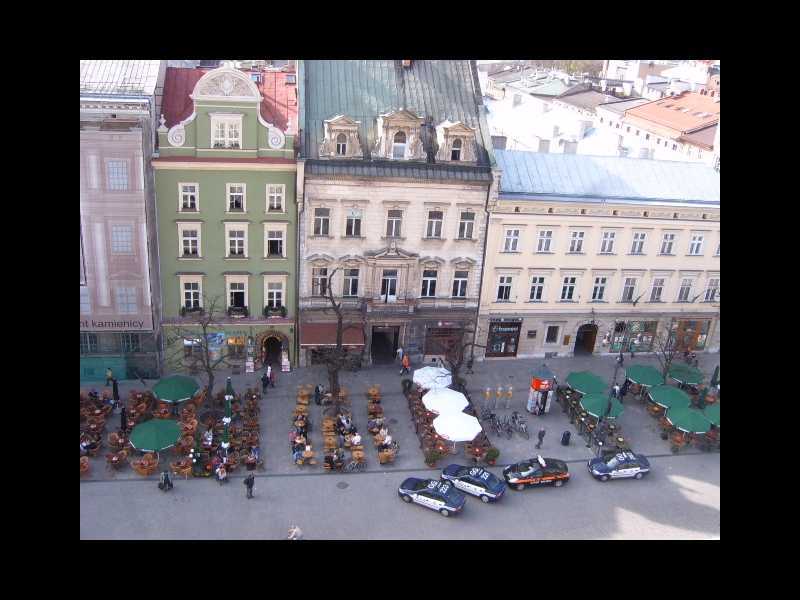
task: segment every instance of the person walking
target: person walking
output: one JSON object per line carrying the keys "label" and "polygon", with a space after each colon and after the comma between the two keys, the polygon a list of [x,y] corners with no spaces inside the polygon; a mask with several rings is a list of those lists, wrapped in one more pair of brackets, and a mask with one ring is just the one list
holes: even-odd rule
{"label": "person walking", "polygon": [[546,432],[545,428],[541,428],[538,432],[537,437],[538,437],[538,441],[536,445],[536,449],[540,449],[544,439]]}
{"label": "person walking", "polygon": [[106,384],[104,385],[108,386],[110,385],[112,380],[113,380],[113,372],[111,368],[107,368],[106,371]]}
{"label": "person walking", "polygon": [[246,497],[249,499],[253,498],[254,480],[254,476],[251,472],[244,480],[244,484],[246,487]]}
{"label": "person walking", "polygon": [[113,379],[112,384],[113,410],[117,410],[119,403],[119,394],[118,381],[115,379]]}
{"label": "person walking", "polygon": [[127,410],[125,406],[123,406],[121,410],[121,417],[120,428],[124,434],[125,432],[126,434],[127,426]]}
{"label": "person walking", "polygon": [[314,390],[314,400],[316,405],[321,405],[322,392],[322,388],[320,384],[317,384]]}
{"label": "person walking", "polygon": [[167,472],[166,470],[161,473],[160,480],[158,486],[161,490],[165,492],[169,490],[173,489],[173,484],[169,476],[168,470]]}
{"label": "person walking", "polygon": [[267,390],[267,388],[269,384],[269,377],[267,372],[265,371],[262,375],[261,379],[262,385],[262,394],[266,396]]}
{"label": "person walking", "polygon": [[400,373],[401,376],[409,372],[410,362],[410,361],[407,354],[404,354],[404,355],[401,362],[402,366]]}
{"label": "person walking", "polygon": [[272,365],[270,365],[269,370],[269,375],[270,387],[275,388],[276,373],[276,369],[272,368]]}
{"label": "person walking", "polygon": [[402,346],[399,346],[396,352],[398,361],[402,362],[403,357],[404,353]]}
{"label": "person walking", "polygon": [[622,350],[620,350],[620,352],[616,360],[616,361],[620,368],[621,367],[622,367],[624,363],[624,358]]}

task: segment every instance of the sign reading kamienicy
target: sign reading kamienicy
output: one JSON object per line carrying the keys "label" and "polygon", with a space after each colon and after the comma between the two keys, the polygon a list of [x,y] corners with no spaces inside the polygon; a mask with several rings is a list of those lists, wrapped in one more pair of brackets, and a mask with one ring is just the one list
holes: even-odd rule
{"label": "sign reading kamienicy", "polygon": [[100,330],[115,331],[138,330],[152,330],[152,318],[146,320],[142,319],[118,320],[84,319],[80,319],[80,331],[93,331]]}

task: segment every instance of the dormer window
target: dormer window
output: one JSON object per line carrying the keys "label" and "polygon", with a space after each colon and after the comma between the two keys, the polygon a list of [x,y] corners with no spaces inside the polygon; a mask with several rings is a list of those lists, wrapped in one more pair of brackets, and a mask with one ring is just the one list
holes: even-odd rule
{"label": "dormer window", "polygon": [[458,161],[461,159],[462,141],[460,138],[454,140],[452,145],[451,152],[451,161]]}
{"label": "dormer window", "polygon": [[211,114],[211,130],[212,134],[211,147],[217,149],[237,149],[241,148],[242,126],[242,115],[218,115]]}
{"label": "dormer window", "polygon": [[341,133],[336,137],[336,154],[340,156],[345,156],[347,149],[347,138],[345,134]]}
{"label": "dormer window", "polygon": [[402,159],[405,157],[406,149],[406,135],[404,131],[400,131],[395,134],[393,139],[392,156],[393,159]]}

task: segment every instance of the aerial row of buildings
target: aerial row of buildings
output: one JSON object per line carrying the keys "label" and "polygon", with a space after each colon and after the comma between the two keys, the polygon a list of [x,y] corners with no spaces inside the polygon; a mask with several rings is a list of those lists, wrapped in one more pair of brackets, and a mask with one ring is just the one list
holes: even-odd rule
{"label": "aerial row of buildings", "polygon": [[215,310],[214,350],[245,372],[268,363],[289,367],[316,363],[319,349],[336,343],[336,318],[326,298],[329,288],[346,314],[344,344],[373,362],[391,361],[399,345],[419,361],[431,361],[455,345],[474,340],[476,359],[554,356],[650,349],[656,332],[673,331],[679,347],[719,351],[719,173],[706,164],[493,149],[474,60],[353,60],[222,63],[147,61],[81,61],[81,378],[98,380],[108,365],[121,377],[154,376],[164,370],[191,369],[199,338],[175,337],[175,330],[201,332],[200,320]]}

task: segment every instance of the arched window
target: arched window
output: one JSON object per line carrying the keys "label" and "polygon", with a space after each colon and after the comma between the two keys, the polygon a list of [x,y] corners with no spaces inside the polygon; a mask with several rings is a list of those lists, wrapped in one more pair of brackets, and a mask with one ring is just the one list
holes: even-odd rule
{"label": "arched window", "polygon": [[398,131],[394,136],[392,152],[392,158],[397,159],[402,159],[405,157],[406,143],[406,134],[402,131]]}
{"label": "arched window", "polygon": [[451,149],[451,161],[459,161],[461,157],[462,143],[462,139],[458,138],[453,141]]}
{"label": "arched window", "polygon": [[346,155],[347,144],[346,143],[347,139],[345,134],[341,133],[336,137],[336,154],[342,156]]}

